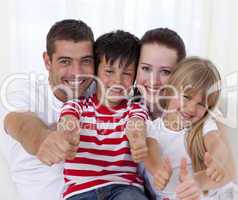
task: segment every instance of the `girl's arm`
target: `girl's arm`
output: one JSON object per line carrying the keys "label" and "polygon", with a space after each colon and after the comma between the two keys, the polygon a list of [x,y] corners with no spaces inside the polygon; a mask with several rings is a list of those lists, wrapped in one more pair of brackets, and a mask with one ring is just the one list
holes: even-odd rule
{"label": "girl's arm", "polygon": [[213,178],[208,176],[207,174],[207,170],[201,171],[197,173],[195,173],[194,177],[196,181],[200,187],[202,191],[204,191],[215,188],[220,187],[231,181],[235,176],[235,169],[234,164],[228,143],[224,142],[224,139],[221,134],[217,131],[211,131],[210,133],[205,135],[204,137],[204,141],[207,151],[211,156],[216,166],[216,168],[221,170],[224,172],[224,176],[218,181],[213,180]]}

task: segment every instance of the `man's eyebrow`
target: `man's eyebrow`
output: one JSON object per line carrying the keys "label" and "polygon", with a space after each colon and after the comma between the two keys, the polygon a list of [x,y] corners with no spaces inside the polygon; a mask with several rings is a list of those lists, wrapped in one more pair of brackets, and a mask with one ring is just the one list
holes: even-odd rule
{"label": "man's eyebrow", "polygon": [[91,59],[94,59],[94,56],[92,55],[87,55],[80,58],[81,59],[89,59],[87,58]]}
{"label": "man's eyebrow", "polygon": [[70,57],[64,56],[60,56],[62,57],[57,58],[57,60],[65,59],[69,59],[72,60],[72,58]]}

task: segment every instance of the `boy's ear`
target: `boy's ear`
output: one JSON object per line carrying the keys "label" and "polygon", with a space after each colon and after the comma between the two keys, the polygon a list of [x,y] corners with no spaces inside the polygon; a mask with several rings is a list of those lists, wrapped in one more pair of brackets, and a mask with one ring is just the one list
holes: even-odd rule
{"label": "boy's ear", "polygon": [[43,54],[43,58],[45,66],[48,71],[51,69],[51,61],[49,56],[47,52],[44,52]]}

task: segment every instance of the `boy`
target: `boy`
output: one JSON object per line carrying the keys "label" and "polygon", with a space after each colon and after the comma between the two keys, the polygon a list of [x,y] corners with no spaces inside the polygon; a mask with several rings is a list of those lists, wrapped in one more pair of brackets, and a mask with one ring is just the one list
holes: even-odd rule
{"label": "boy", "polygon": [[[143,200],[147,199],[143,192],[142,180],[137,174],[137,165],[133,160],[130,152],[128,138],[130,139],[130,146],[134,147],[136,143],[142,150],[146,149],[145,138],[145,125],[144,121],[148,118],[146,110],[138,103],[131,103],[128,99],[129,92],[134,81],[140,49],[139,40],[130,33],[122,31],[118,31],[105,34],[98,38],[94,45],[96,71],[98,76],[96,93],[88,98],[72,100],[64,104],[58,125],[59,130],[67,130],[80,129],[80,136],[74,140],[80,140],[75,159],[65,161],[64,169],[64,173],[66,188],[64,192],[64,198],[69,200],[84,199],[90,199],[139,200]],[[140,128],[135,126],[140,124]]]}

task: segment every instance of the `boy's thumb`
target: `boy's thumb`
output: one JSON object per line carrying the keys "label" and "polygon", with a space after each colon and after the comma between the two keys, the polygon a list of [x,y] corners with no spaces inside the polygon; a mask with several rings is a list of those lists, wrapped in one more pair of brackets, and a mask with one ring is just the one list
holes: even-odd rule
{"label": "boy's thumb", "polygon": [[179,173],[180,182],[183,182],[186,178],[188,174],[187,162],[186,158],[182,158],[181,160],[180,167],[180,175]]}

